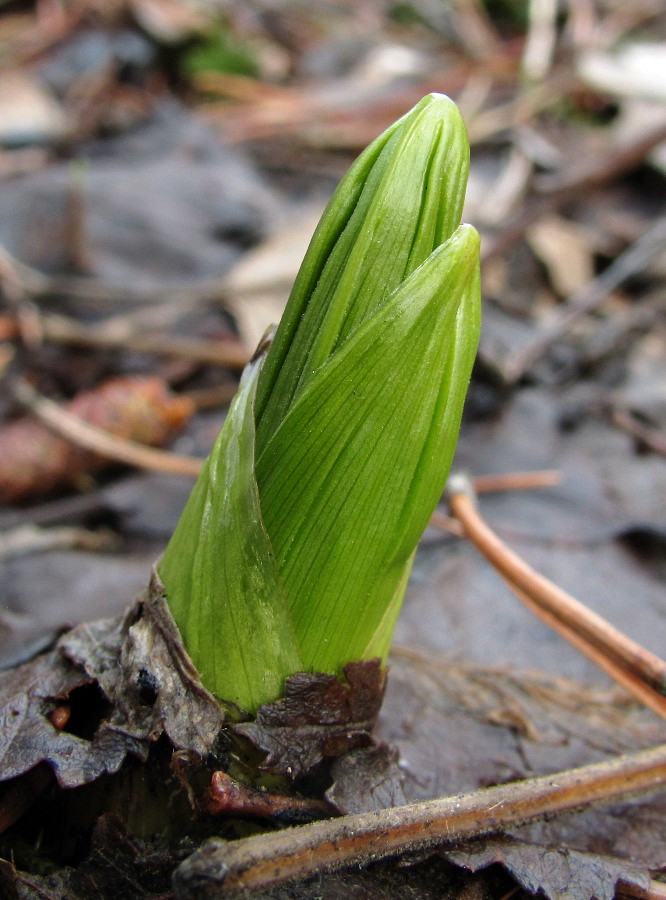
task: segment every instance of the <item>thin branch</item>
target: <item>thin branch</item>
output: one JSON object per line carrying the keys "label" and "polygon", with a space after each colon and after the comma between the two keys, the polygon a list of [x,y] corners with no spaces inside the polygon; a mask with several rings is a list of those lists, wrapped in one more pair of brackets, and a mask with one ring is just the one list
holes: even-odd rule
{"label": "thin branch", "polygon": [[655,748],[621,756],[610,761],[445,798],[333,819],[231,842],[218,839],[209,840],[178,868],[174,881],[177,895],[184,898],[201,896],[204,884],[206,897],[228,895],[265,889],[337,869],[410,852],[429,850],[493,832],[501,832],[513,826],[602,801],[608,801],[666,784],[666,744]]}
{"label": "thin branch", "polygon": [[210,363],[235,369],[242,369],[249,360],[251,354],[236,340],[213,341],[198,339],[136,334],[132,335],[114,334],[103,330],[83,326],[65,316],[45,315],[41,317],[42,337],[47,340],[77,346],[107,348],[120,348],[139,352],[180,358],[202,363]]}
{"label": "thin branch", "polygon": [[524,47],[522,63],[523,71],[529,80],[533,81],[542,80],[547,74],[552,63],[557,37],[557,18],[558,6],[556,0],[530,0],[529,7],[529,26]]}
{"label": "thin branch", "polygon": [[445,514],[440,509],[435,509],[431,515],[429,521],[430,525],[446,533],[454,535],[458,537],[464,537],[464,530],[461,524],[454,518]]}
{"label": "thin branch", "polygon": [[561,172],[542,176],[534,182],[536,191],[543,195],[567,194],[606,183],[615,177],[640,164],[652,150],[666,139],[666,123],[662,122],[652,129],[640,133],[635,140],[618,147],[610,147],[606,152],[584,159]]}
{"label": "thin branch", "polygon": [[[561,473],[557,470],[542,470],[530,472],[521,472],[475,476],[471,478],[471,484],[475,493],[486,493],[519,490],[526,490],[553,486],[559,483],[561,479]],[[464,537],[464,530],[460,522],[436,508],[430,516],[429,524],[442,531],[460,537]]]}
{"label": "thin branch", "polygon": [[483,241],[481,253],[482,263],[504,252],[515,243],[521,239],[529,226],[544,215],[552,212],[582,192],[606,183],[639,163],[666,138],[666,125],[662,124],[653,130],[638,137],[633,143],[617,148],[610,148],[586,161],[584,165],[576,164],[552,175],[544,176],[535,182],[536,196],[531,198],[529,208],[524,208],[516,213],[499,233]]}
{"label": "thin branch", "polygon": [[197,476],[204,461],[140,444],[111,434],[84,421],[41,395],[25,381],[19,380],[14,384],[13,389],[16,399],[52,430],[77,445],[106,457],[138,468],[178,475]]}
{"label": "thin branch", "polygon": [[86,528],[74,526],[63,526],[43,529],[28,523],[5,532],[0,531],[0,561],[31,555],[56,549],[80,549],[93,552],[101,552],[117,550],[119,546],[118,536],[109,529],[100,529],[93,531]]}
{"label": "thin branch", "polygon": [[293,796],[254,787],[235,781],[224,771],[215,771],[212,776],[205,803],[207,812],[211,815],[222,815],[235,818],[262,819],[280,819],[284,822],[297,821],[303,823],[310,820],[329,818],[335,814],[335,808],[325,800],[307,797]]}
{"label": "thin branch", "polygon": [[666,897],[666,884],[661,883],[651,879],[647,887],[643,889],[640,885],[621,882],[617,885],[616,898],[636,898],[636,900],[664,900]]}
{"label": "thin branch", "polygon": [[533,362],[540,357],[553,341],[560,337],[569,326],[582,315],[593,310],[614,290],[629,278],[643,270],[650,260],[666,246],[666,219],[660,219],[632,245],[614,260],[602,274],[595,278],[568,300],[560,312],[529,342],[519,350],[505,369],[505,376],[510,383],[516,382]]}
{"label": "thin branch", "polygon": [[662,718],[666,720],[666,698],[635,675],[628,671],[595,646],[584,639],[574,630],[561,622],[558,618],[535,603],[529,595],[522,591],[511,582],[505,579],[507,584],[530,611],[548,626],[605,672],[611,678],[644,705]]}
{"label": "thin branch", "polygon": [[603,653],[631,675],[644,682],[661,695],[666,693],[666,662],[625,635],[605,620],[536,571],[500,540],[479,515],[470,496],[469,483],[463,484],[460,479],[450,479],[449,504],[451,512],[462,524],[469,539],[503,577],[542,609]]}
{"label": "thin branch", "polygon": [[640,443],[653,452],[666,457],[666,438],[661,435],[650,428],[640,423],[627,410],[615,409],[612,414],[611,419],[614,424],[637,439]]}
{"label": "thin branch", "polygon": [[471,477],[471,483],[475,493],[486,493],[519,490],[529,490],[554,486],[560,483],[562,476],[560,470],[538,470],[540,471],[521,472],[487,475],[479,475]]}
{"label": "thin branch", "polygon": [[285,285],[282,279],[270,280],[258,277],[257,282],[240,288],[229,288],[226,276],[198,281],[188,285],[177,285],[167,282],[152,287],[138,288],[129,284],[103,281],[93,277],[70,275],[47,275],[13,257],[4,247],[0,245],[0,286],[15,300],[33,299],[37,301],[49,297],[63,295],[103,307],[111,306],[120,308],[137,305],[150,305],[159,308],[166,304],[173,304],[185,308],[213,301],[223,302],[232,292],[234,296],[252,296],[264,292],[268,286],[284,287],[289,288],[290,284]]}
{"label": "thin branch", "polygon": [[524,90],[510,100],[478,113],[468,124],[469,139],[472,146],[488,140],[498,133],[509,131],[530,121],[537,114],[546,108],[560,101],[561,97],[571,89],[576,80],[570,71],[563,70],[555,73],[541,82]]}

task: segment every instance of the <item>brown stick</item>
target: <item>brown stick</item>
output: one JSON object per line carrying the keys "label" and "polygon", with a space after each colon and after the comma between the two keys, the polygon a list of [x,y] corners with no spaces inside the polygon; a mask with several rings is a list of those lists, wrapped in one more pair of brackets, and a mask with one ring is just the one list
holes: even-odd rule
{"label": "brown stick", "polygon": [[583,188],[593,187],[607,182],[626,171],[640,164],[651,151],[666,139],[666,123],[661,123],[655,127],[641,134],[633,142],[617,148],[608,148],[607,152],[579,162],[561,172],[542,176],[535,181],[536,192],[544,195],[566,193]]}
{"label": "brown stick", "polygon": [[662,718],[666,719],[666,698],[636,676],[628,671],[592,644],[585,640],[575,631],[563,623],[556,617],[533,601],[531,597],[507,580],[507,584],[530,611],[600,668],[640,702]]}
{"label": "brown stick", "polygon": [[101,455],[140,468],[180,475],[197,476],[204,461],[195,458],[183,456],[143,445],[112,435],[105,431],[87,423],[38,393],[26,381],[18,381],[14,386],[14,392],[17,399],[45,424],[54,431],[76,444]]}
{"label": "brown stick", "polygon": [[[557,470],[540,470],[542,471],[508,473],[492,475],[473,476],[470,482],[475,493],[484,493],[531,489],[554,486],[561,481],[561,473]],[[429,524],[445,532],[459,536],[465,536],[461,524],[455,519],[435,508],[430,518]]]}
{"label": "brown stick", "polygon": [[500,233],[483,242],[481,253],[482,263],[504,252],[521,238],[529,226],[540,217],[557,209],[576,195],[605,183],[641,162],[650,151],[665,139],[666,126],[662,125],[645,135],[640,136],[633,144],[617,149],[609,149],[597,155],[583,166],[576,166],[551,176],[544,176],[536,185],[537,195],[531,198],[529,208],[523,208],[514,215]]}
{"label": "brown stick", "polygon": [[541,608],[620,665],[626,671],[647,684],[660,694],[666,693],[666,662],[628,637],[567,593],[530,567],[491,530],[476,510],[467,490],[452,481],[449,502],[451,512],[462,524],[469,539],[502,575]]}
{"label": "brown stick", "polygon": [[74,346],[112,348],[118,347],[140,352],[185,359],[238,369],[242,369],[249,360],[251,354],[236,340],[213,341],[199,339],[146,335],[116,335],[83,326],[63,316],[46,315],[41,318],[42,332],[44,339]]}
{"label": "brown stick", "polygon": [[315,798],[292,796],[249,786],[235,781],[225,771],[217,771],[213,773],[206,797],[206,809],[209,814],[252,819],[260,818],[281,820],[286,823],[304,822],[324,818],[329,818],[335,814],[335,808],[325,801]]}
{"label": "brown stick", "polygon": [[229,895],[263,889],[333,870],[407,852],[421,851],[494,832],[501,832],[509,827],[597,802],[610,800],[666,784],[666,744],[655,748],[619,757],[609,761],[446,798],[334,819],[232,842],[214,839],[208,841],[178,868],[174,881],[177,896],[182,899]]}
{"label": "brown stick", "polygon": [[470,480],[475,493],[484,493],[519,490],[527,490],[557,485],[561,480],[561,473],[557,470],[539,470],[541,471],[506,473],[502,474],[473,476]]}
{"label": "brown stick", "polygon": [[612,414],[611,419],[614,424],[634,437],[650,450],[662,456],[666,456],[666,439],[652,429],[640,423],[627,410],[615,409]]}
{"label": "brown stick", "polygon": [[661,883],[651,879],[648,887],[644,888],[639,885],[620,882],[617,886],[617,891],[616,896],[617,900],[621,898],[636,898],[636,900],[663,900],[666,896],[666,884]]}
{"label": "brown stick", "polygon": [[569,299],[561,311],[517,353],[505,369],[505,378],[511,383],[516,382],[533,362],[578,318],[596,307],[614,290],[628,278],[643,270],[648,262],[666,246],[666,219],[660,219],[633,244],[614,260],[602,274],[595,278]]}

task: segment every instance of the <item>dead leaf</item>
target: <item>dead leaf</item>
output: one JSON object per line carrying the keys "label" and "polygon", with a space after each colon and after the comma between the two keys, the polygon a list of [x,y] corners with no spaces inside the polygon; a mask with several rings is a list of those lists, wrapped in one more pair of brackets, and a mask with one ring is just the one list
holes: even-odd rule
{"label": "dead leaf", "polygon": [[78,688],[90,683],[90,679],[85,672],[75,669],[64,660],[56,649],[29,663],[4,673],[0,679],[0,778],[4,781],[18,776],[44,761],[51,766],[61,786],[70,787],[92,780],[102,773],[117,771],[129,751],[140,752],[140,747],[133,741],[122,746],[120,740],[111,746],[106,739],[89,741],[53,727],[47,715],[59,700],[65,700]]}
{"label": "dead leaf", "polygon": [[526,238],[533,251],[545,266],[552,286],[559,296],[564,298],[574,294],[591,281],[595,274],[594,265],[594,251],[588,231],[580,225],[555,215],[550,215],[539,220],[527,229]]}
{"label": "dead leaf", "polygon": [[[13,779],[44,760],[51,766],[61,787],[74,787],[95,780],[100,774],[117,772],[128,753],[145,760],[150,746],[165,732],[174,747],[203,758],[210,750],[225,718],[218,702],[204,689],[184,649],[155,579],[124,617],[81,625],[63,635],[54,649],[17,668],[0,674],[0,747],[0,780]],[[90,738],[54,729],[48,717],[56,702],[65,700],[71,704],[73,721],[83,718],[99,722]],[[100,695],[76,696],[76,688],[97,684]]]}
{"label": "dead leaf", "polygon": [[[193,405],[188,398],[174,395],[163,381],[156,377],[121,376],[109,380],[93,390],[82,392],[63,408],[71,414],[113,435],[151,446],[162,446],[182,429],[193,413]],[[77,446],[55,434],[40,422],[26,416],[11,422],[0,429],[0,501],[11,504],[48,493],[57,487],[73,486],[87,473],[97,471],[111,464],[109,460]]]}
{"label": "dead leaf", "polygon": [[626,861],[564,849],[557,849],[505,838],[493,838],[471,843],[466,848],[443,853],[446,859],[474,872],[497,863],[501,864],[513,875],[523,888],[533,894],[542,893],[550,900],[570,900],[574,898],[602,900],[614,900],[618,883],[622,882],[644,891],[648,889],[650,881],[648,872]]}
{"label": "dead leaf", "polygon": [[280,227],[267,239],[244,255],[225,278],[225,287],[228,293],[225,305],[234,316],[242,342],[249,352],[254,352],[268,327],[279,322],[292,286],[314,231],[323,211],[323,204],[315,203],[312,207],[298,213],[298,223]]}
{"label": "dead leaf", "polygon": [[403,805],[407,802],[404,791],[404,775],[399,766],[399,755],[396,749],[384,744],[372,747],[353,750],[336,759],[332,767],[333,784],[326,793],[326,797],[341,813],[346,814],[383,809],[390,807]]}
{"label": "dead leaf", "polygon": [[494,784],[571,768],[660,742],[666,735],[664,723],[614,687],[606,688],[526,670],[518,672],[507,667],[471,666],[395,647],[389,658],[390,666],[386,695],[375,733],[376,739],[398,748],[401,755],[405,794],[409,802],[431,799]]}
{"label": "dead leaf", "polygon": [[94,625],[80,625],[61,638],[58,645],[62,653],[76,666],[83,669],[94,679],[113,706],[113,711],[100,728],[141,741],[155,741],[165,732],[175,748],[203,757],[210,751],[224,720],[224,713],[219,703],[202,685],[198,674],[185,650],[179,632],[164,600],[164,589],[155,574],[145,592],[131,608],[120,625],[118,639],[112,632],[107,643],[103,624],[101,635]]}

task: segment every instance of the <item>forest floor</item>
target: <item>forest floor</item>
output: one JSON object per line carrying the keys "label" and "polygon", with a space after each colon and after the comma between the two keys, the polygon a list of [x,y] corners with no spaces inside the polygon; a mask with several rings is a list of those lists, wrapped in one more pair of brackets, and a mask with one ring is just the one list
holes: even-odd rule
{"label": "forest floor", "polygon": [[[0,16],[0,418],[0,664],[9,674],[76,624],[119,615],[146,585],[226,412],[240,373],[266,327],[278,319],[313,229],[336,182],[365,145],[430,90],[448,94],[460,105],[472,143],[470,180],[464,218],[482,233],[483,332],[453,468],[475,477],[546,472],[522,488],[479,491],[481,515],[520,557],[656,656],[666,643],[666,16],[657,0],[556,4],[381,2],[200,3],[195,0],[78,0],[59,3],[8,3]],[[625,756],[666,741],[666,723],[522,605],[442,507],[422,540],[398,626],[377,736],[399,751],[402,780],[386,805],[436,798]],[[659,878],[666,869],[666,811],[658,791],[503,831],[503,837],[423,858],[406,855],[264,892],[272,897],[521,897],[541,889],[549,897],[664,896]],[[100,825],[46,864],[33,809],[4,835],[2,890],[15,897],[166,896],[174,863]],[[349,814],[373,805],[362,792],[338,805]],[[121,847],[124,864],[109,863],[109,846]],[[53,784],[35,802],[52,803]],[[0,821],[12,803],[2,794]]]}

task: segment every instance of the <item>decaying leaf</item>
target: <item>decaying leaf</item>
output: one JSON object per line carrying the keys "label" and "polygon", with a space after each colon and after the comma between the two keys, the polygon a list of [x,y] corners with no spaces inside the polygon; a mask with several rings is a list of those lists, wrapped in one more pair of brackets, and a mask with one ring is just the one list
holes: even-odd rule
{"label": "decaying leaf", "polygon": [[618,883],[622,882],[644,891],[649,887],[649,875],[645,870],[633,865],[629,862],[571,850],[553,848],[506,838],[498,837],[472,843],[464,849],[448,851],[444,854],[446,859],[474,872],[496,863],[505,867],[527,891],[534,894],[541,893],[551,900],[564,900],[568,898],[593,898],[597,900],[614,900]]}
{"label": "decaying leaf", "polygon": [[254,722],[237,726],[235,730],[250,740],[258,748],[268,754],[262,768],[274,773],[297,778],[325,757],[336,757],[353,748],[368,746],[371,742],[370,733],[382,702],[385,684],[385,673],[378,659],[349,663],[344,669],[345,682],[332,675],[298,673],[286,679],[284,698],[260,707]]}
{"label": "decaying leaf", "polygon": [[[0,678],[0,732],[2,751],[0,758],[0,781],[16,777],[44,760],[51,766],[61,787],[71,788],[93,781],[103,773],[116,773],[129,753],[145,760],[151,743],[166,733],[174,747],[202,757],[210,751],[224,718],[220,705],[203,687],[186,654],[155,581],[123,617],[80,625],[62,636],[54,649],[19,667],[5,672]],[[47,716],[58,702],[68,701],[74,710],[81,702],[89,707],[85,712],[100,721],[91,739],[55,729]],[[78,697],[74,691],[86,685],[98,685],[99,696]]]}
{"label": "decaying leaf", "polygon": [[551,285],[560,296],[566,297],[583,288],[594,276],[594,255],[595,249],[589,235],[584,228],[561,217],[553,215],[541,218],[527,230],[526,237],[533,251],[546,267]]}
{"label": "decaying leaf", "polygon": [[[194,410],[190,399],[172,394],[162,379],[155,377],[120,376],[109,380],[93,390],[83,392],[63,408],[69,413],[113,435],[151,446],[162,446],[184,427]],[[75,485],[85,473],[98,471],[109,465],[109,460],[75,445],[56,435],[44,425],[29,417],[22,417],[4,426],[0,431],[0,502],[11,503],[27,500],[49,492],[55,488]]]}
{"label": "decaying leaf", "polygon": [[90,682],[90,677],[67,663],[56,649],[26,664],[4,673],[0,681],[0,744],[2,751],[0,758],[0,775],[3,781],[13,778],[31,769],[43,760],[49,763],[62,787],[72,787],[94,779],[102,773],[117,771],[129,750],[140,753],[140,746],[134,741],[121,742],[120,737],[111,745],[104,739],[85,740],[67,732],[56,730],[47,716],[58,702],[71,696],[72,692]]}
{"label": "decaying leaf", "polygon": [[666,727],[660,719],[615,688],[600,687],[532,671],[515,672],[506,667],[469,666],[398,648],[391,655],[386,695],[375,733],[378,739],[399,748],[403,761],[405,793],[409,801],[417,801],[574,767],[663,742],[666,737]]}
{"label": "decaying leaf", "polygon": [[225,278],[225,286],[229,295],[225,300],[225,306],[232,314],[242,342],[249,352],[253,352],[270,326],[279,321],[284,309],[291,288],[316,226],[323,212],[323,205],[317,202],[300,211],[297,223],[279,228],[258,246],[248,251],[234,266]]}
{"label": "decaying leaf", "polygon": [[336,760],[332,767],[333,784],[326,793],[326,798],[342,813],[346,814],[403,805],[407,802],[404,790],[404,775],[399,766],[399,755],[395,748],[384,744],[352,750]]}
{"label": "decaying leaf", "polygon": [[198,674],[185,651],[179,634],[163,598],[163,588],[154,575],[145,592],[130,609],[120,625],[120,642],[111,640],[107,647],[95,631],[95,625],[82,624],[61,638],[58,646],[63,654],[76,666],[84,669],[99,686],[113,706],[113,711],[100,728],[132,737],[140,741],[155,741],[165,732],[174,747],[203,757],[210,751],[224,719],[224,714],[218,702],[202,685]]}

